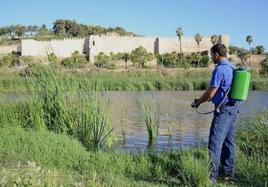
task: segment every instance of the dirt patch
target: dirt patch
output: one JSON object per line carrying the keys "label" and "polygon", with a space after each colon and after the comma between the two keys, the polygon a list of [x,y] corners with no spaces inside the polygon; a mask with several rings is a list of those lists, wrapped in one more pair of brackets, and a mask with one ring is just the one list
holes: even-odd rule
{"label": "dirt patch", "polygon": [[15,44],[17,45],[4,46],[0,46],[0,55],[7,54],[7,53],[11,53],[13,51],[17,52],[19,47],[19,44]]}

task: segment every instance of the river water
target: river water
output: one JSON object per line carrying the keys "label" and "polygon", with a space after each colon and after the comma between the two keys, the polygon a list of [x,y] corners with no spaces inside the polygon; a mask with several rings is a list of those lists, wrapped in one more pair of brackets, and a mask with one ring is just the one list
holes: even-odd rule
{"label": "river water", "polygon": [[[113,122],[113,127],[118,139],[116,146],[116,149],[120,151],[128,151],[143,150],[147,148],[148,144],[148,133],[143,118],[142,110],[137,101],[142,97],[152,98],[158,106],[158,135],[155,147],[158,150],[164,150],[177,149],[205,144],[207,143],[211,121],[214,114],[206,115],[200,114],[194,111],[190,106],[190,105],[194,98],[198,98],[204,91],[154,91],[152,92],[103,92],[100,97],[100,99],[108,101],[108,105],[110,109]],[[253,91],[249,93],[248,100],[241,104],[240,109],[239,118],[243,118],[253,112],[257,112],[263,110],[268,109],[268,91]],[[213,110],[213,106],[211,103],[207,103],[200,106],[200,110],[205,111]]]}

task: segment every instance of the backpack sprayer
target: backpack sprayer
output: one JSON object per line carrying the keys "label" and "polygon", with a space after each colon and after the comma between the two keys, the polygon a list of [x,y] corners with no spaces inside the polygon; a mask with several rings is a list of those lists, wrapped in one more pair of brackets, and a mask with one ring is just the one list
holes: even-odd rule
{"label": "backpack sprayer", "polygon": [[209,114],[214,112],[215,111],[219,112],[219,110],[223,103],[226,97],[228,97],[233,100],[236,101],[245,101],[247,98],[249,90],[250,78],[251,76],[249,72],[244,68],[239,68],[234,70],[234,74],[231,88],[229,88],[224,97],[220,103],[213,111],[207,112],[202,112],[197,110],[197,108],[195,108],[196,112],[200,113],[201,114]]}

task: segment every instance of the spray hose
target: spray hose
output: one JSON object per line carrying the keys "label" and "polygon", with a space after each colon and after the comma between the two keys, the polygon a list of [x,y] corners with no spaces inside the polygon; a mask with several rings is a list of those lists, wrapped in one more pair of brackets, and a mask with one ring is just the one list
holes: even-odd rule
{"label": "spray hose", "polygon": [[208,112],[204,112],[197,110],[199,109],[195,107],[195,111],[200,114],[210,114],[214,112],[215,111],[218,113],[220,113],[220,108],[222,105],[224,101],[227,97],[231,89],[232,88],[229,88],[226,93],[224,97],[221,101],[219,105],[213,110]]}

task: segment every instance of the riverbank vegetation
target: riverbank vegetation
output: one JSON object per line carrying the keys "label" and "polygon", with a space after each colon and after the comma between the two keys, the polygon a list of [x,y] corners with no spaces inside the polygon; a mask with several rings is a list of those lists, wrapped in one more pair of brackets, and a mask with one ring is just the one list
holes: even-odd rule
{"label": "riverbank vegetation", "polygon": [[[0,139],[1,175],[1,185],[41,185],[56,186],[60,184],[67,185],[96,186],[185,186],[213,186],[209,183],[208,176],[209,176],[208,167],[209,160],[207,151],[205,147],[191,148],[184,150],[169,152],[155,152],[152,150],[148,152],[132,153],[123,153],[107,151],[96,152],[85,147],[74,138],[63,133],[55,133],[51,131],[43,130],[24,129],[20,127],[3,127],[3,123],[1,123]],[[230,184],[221,180],[216,186],[265,186],[268,180],[267,171],[268,167],[267,152],[267,135],[268,130],[267,121],[268,114],[266,112],[249,117],[240,122],[237,137],[238,141],[237,162],[236,174],[234,183]]]}
{"label": "riverbank vegetation", "polygon": [[[54,68],[57,76],[61,81],[65,82],[65,86],[70,90],[74,90],[77,86],[81,86],[85,89],[89,89],[94,82],[94,81],[98,83],[97,91],[127,91],[172,90],[205,90],[208,86],[212,70],[207,68],[191,68],[187,69],[173,68],[168,68],[142,69],[120,70],[107,70],[92,68],[70,68],[64,68],[57,65],[53,65],[52,68]],[[23,69],[1,68],[0,71],[0,93],[27,93],[27,81],[36,81],[36,74],[39,68],[47,70],[51,69],[50,66],[38,64],[32,64]],[[251,78],[250,90],[268,90],[268,84],[266,70],[264,72],[256,69],[251,69]]]}
{"label": "riverbank vegetation", "polygon": [[[58,72],[57,68],[39,67],[30,73],[23,75],[29,97],[24,99],[11,102],[4,100],[0,101],[0,186],[16,185],[27,186],[57,186],[58,184],[84,186],[211,186],[208,178],[209,158],[205,147],[190,148],[182,150],[161,152],[157,152],[152,148],[144,152],[122,153],[112,151],[112,147],[117,138],[113,131],[111,121],[109,117],[109,107],[98,100],[95,93],[102,86],[96,77],[88,82],[77,82],[63,72]],[[237,155],[237,166],[234,186],[266,186],[268,179],[267,173],[268,167],[267,153],[268,113],[263,112],[251,116],[239,122],[238,126],[237,141],[238,148]],[[143,102],[145,122],[156,127],[157,119],[154,115],[156,105],[148,100]],[[148,130],[148,134],[152,133],[152,140],[156,138],[155,130]],[[229,186],[228,182],[219,182],[217,186]],[[70,87],[72,81],[76,82]]]}

